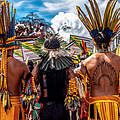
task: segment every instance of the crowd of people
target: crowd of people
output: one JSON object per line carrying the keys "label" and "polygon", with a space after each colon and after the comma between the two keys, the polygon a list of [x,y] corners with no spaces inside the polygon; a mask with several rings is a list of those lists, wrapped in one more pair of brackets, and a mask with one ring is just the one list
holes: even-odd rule
{"label": "crowd of people", "polygon": [[46,35],[46,25],[43,23],[38,23],[40,24],[37,23],[32,25],[30,21],[28,24],[29,25],[17,23],[15,26],[15,33],[17,37],[26,36],[35,36],[44,35],[42,36]]}
{"label": "crowd of people", "polygon": [[[44,41],[43,46],[47,53],[35,66],[33,62],[28,60],[28,63],[24,63],[18,60],[13,57],[14,47],[14,40],[15,36],[30,36],[40,34],[45,34],[44,28],[44,24],[38,24],[35,28],[31,25],[27,26],[16,25],[15,34],[11,34],[10,30],[14,28],[14,24],[8,25],[9,24],[14,23],[15,18],[10,21],[6,21],[6,14],[4,11],[9,8],[9,4],[5,2],[2,5],[3,9],[1,9],[0,13],[3,17],[0,21],[1,26],[0,27],[1,32],[0,37],[1,40],[0,47],[2,54],[0,74],[0,120],[89,120],[119,120],[120,100],[120,56],[117,55],[109,51],[109,46],[113,38],[116,34],[115,30],[117,25],[119,21],[118,16],[112,18],[112,12],[108,12],[115,8],[116,0],[108,2],[105,12],[105,16],[102,24],[102,22],[98,6],[95,0],[93,2],[89,1],[95,16],[95,20],[91,15],[91,13],[86,4],[86,8],[89,14],[90,20],[89,20],[79,6],[77,6],[78,15],[81,21],[85,26],[93,39],[96,49],[96,53],[88,57],[88,53],[83,48],[83,56],[80,61],[80,67],[76,66],[72,59],[72,55],[66,50],[61,47],[59,39],[55,36],[51,36]],[[115,11],[115,16],[117,13],[119,9]],[[6,30],[7,24],[8,26],[8,30]],[[15,15],[15,9],[14,12]]]}

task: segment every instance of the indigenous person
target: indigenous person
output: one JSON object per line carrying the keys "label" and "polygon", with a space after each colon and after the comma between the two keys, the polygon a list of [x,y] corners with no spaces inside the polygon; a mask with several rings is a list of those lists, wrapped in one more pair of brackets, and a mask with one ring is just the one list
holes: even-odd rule
{"label": "indigenous person", "polygon": [[[8,2],[1,1],[0,5],[2,8],[0,12],[1,17],[0,26],[0,50],[2,50],[2,55],[0,67],[1,67],[0,72],[1,76],[0,77],[0,120],[20,120],[20,119],[24,120],[24,114],[21,102],[20,101],[20,95],[22,80],[25,80],[26,76],[27,75],[29,71],[26,65],[23,63],[17,60],[13,57],[14,47],[15,47],[15,43],[14,38],[15,40],[14,32],[15,20],[15,11],[17,10],[12,10],[14,13],[13,12],[11,16],[10,14],[10,10],[9,6],[10,6]],[[12,16],[12,18],[10,17]]]}
{"label": "indigenous person", "polygon": [[[80,65],[79,63],[80,67],[83,61],[84,60],[88,58],[89,57],[89,53],[88,53],[86,44],[82,39],[81,49],[82,47],[82,55],[80,55]],[[88,114],[84,101],[83,103],[81,99],[81,110],[79,111],[80,113],[80,115],[79,115],[82,120],[87,120],[88,116]],[[85,84],[83,86],[85,89]],[[81,82],[80,80],[79,82]],[[81,89],[80,87],[79,89]],[[82,44],[83,44],[83,45],[82,46]]]}
{"label": "indigenous person", "polygon": [[41,23],[40,24],[40,29],[41,35],[45,36],[46,34],[46,28],[45,24]]}
{"label": "indigenous person", "polygon": [[[11,107],[12,106],[8,111],[7,109],[7,115],[4,108],[2,106],[1,109],[1,113],[3,114],[0,114],[0,119],[3,120],[17,120],[21,119],[24,120],[24,114],[21,102],[20,101],[20,96],[21,90],[22,80],[27,81],[27,77],[26,76],[28,75],[29,71],[25,63],[23,63],[19,61],[13,57],[13,51],[15,50],[8,50],[8,78],[7,83],[8,89],[10,96]],[[19,112],[22,111],[22,114]],[[20,114],[20,118],[19,116]],[[22,115],[22,119],[21,117]]]}
{"label": "indigenous person", "polygon": [[68,71],[73,64],[73,62],[71,58],[66,52],[60,49],[60,43],[58,39],[54,37],[49,38],[51,39],[45,40],[44,45],[45,49],[49,52],[48,53],[42,60],[34,69],[33,71],[33,75],[35,78],[36,83],[40,83],[41,91],[41,99],[40,99],[43,104],[43,108],[40,113],[40,119],[43,120],[68,120],[69,118],[68,111],[65,110],[64,105],[64,101],[66,92],[66,86],[68,79]]}
{"label": "indigenous person", "polygon": [[87,17],[81,9],[77,6],[78,15],[80,19],[90,33],[93,39],[95,46],[97,50],[97,53],[89,57],[85,60],[82,62],[81,67],[75,70],[76,76],[80,76],[87,78],[87,80],[91,89],[89,96],[86,92],[87,97],[86,95],[87,102],[89,106],[89,119],[93,119],[98,120],[98,119],[103,120],[118,120],[118,111],[120,104],[120,97],[118,96],[120,92],[120,64],[120,57],[111,52],[108,51],[108,47],[110,46],[111,41],[116,34],[117,25],[119,24],[118,14],[120,9],[117,9],[113,15],[113,11],[116,4],[117,0],[110,0],[107,5],[102,22],[98,6],[95,0],[89,0],[90,4],[94,18],[86,4],[85,6],[86,8],[90,19],[87,18]]}

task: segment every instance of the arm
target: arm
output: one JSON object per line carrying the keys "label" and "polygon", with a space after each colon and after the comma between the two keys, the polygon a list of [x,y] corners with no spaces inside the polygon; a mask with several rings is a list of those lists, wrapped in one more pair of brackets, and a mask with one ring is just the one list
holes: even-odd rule
{"label": "arm", "polygon": [[27,82],[29,78],[27,77],[31,76],[28,74],[30,73],[28,68],[26,64],[24,63],[21,64],[21,65],[23,69],[23,76],[21,80],[22,80],[21,83],[22,83],[21,90],[23,93],[24,93]]}
{"label": "arm", "polygon": [[[88,85],[88,78],[89,78],[88,72],[87,72],[87,69],[83,63],[80,64],[80,67],[77,68],[74,71],[75,76],[78,78],[78,80],[80,80],[79,83],[82,83],[84,87],[84,95],[85,97],[81,98],[82,102],[84,103],[84,106],[86,110],[88,108],[88,101],[87,100],[89,98],[89,92],[87,91],[88,88],[87,88],[87,85]],[[79,94],[82,94],[80,93],[81,92],[81,90],[79,90]],[[88,77],[86,78],[86,77]],[[82,89],[80,88],[80,89]],[[87,81],[86,80],[87,80]],[[78,88],[79,89],[79,88]]]}
{"label": "arm", "polygon": [[30,73],[29,69],[25,63],[23,63],[23,74],[24,72],[23,77],[23,81],[24,79],[26,83],[27,78],[31,76],[30,75],[29,73]]}
{"label": "arm", "polygon": [[38,74],[37,76],[38,69],[38,65],[36,65],[33,70],[32,73],[32,74],[34,78],[36,86],[37,85],[39,85]]}
{"label": "arm", "polygon": [[37,85],[42,84],[43,78],[43,71],[40,70],[39,67],[40,64],[39,64],[35,66],[32,72],[32,76],[33,75],[35,81],[35,85]]}
{"label": "arm", "polygon": [[39,70],[39,65],[40,64],[36,65],[32,72],[33,78],[34,76],[35,84],[37,89],[41,89],[39,90],[37,91],[40,91],[43,97],[47,97],[47,89],[46,76],[43,72],[44,71]]}

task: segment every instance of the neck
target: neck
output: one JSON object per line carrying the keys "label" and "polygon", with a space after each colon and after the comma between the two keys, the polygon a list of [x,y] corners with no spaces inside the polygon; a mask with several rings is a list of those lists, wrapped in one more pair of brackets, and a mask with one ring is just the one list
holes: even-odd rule
{"label": "neck", "polygon": [[95,52],[102,53],[109,52],[108,49],[97,49],[97,51]]}

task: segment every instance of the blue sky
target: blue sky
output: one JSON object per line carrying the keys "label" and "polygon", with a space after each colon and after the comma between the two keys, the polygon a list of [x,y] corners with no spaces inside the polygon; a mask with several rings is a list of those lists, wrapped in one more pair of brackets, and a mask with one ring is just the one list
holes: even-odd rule
{"label": "blue sky", "polygon": [[[29,12],[34,12],[40,16],[42,18],[46,19],[46,21],[50,22],[52,18],[53,18],[60,12],[62,12],[69,13],[69,12],[77,14],[76,11],[75,7],[76,5],[83,6],[85,2],[87,5],[88,1],[89,0],[13,0],[14,6],[17,10],[16,18],[22,17],[26,16]],[[109,0],[96,0],[97,2],[101,4]],[[12,0],[8,0],[10,1]],[[119,1],[120,1],[120,0],[117,0]]]}
{"label": "blue sky", "polygon": [[[40,16],[40,17],[45,19],[45,21],[51,23],[51,25],[56,32],[58,32],[57,30],[59,30],[59,33],[65,40],[69,40],[69,36],[72,34],[73,35],[85,36],[89,36],[89,34],[87,30],[85,29],[83,25],[78,18],[76,9],[76,5],[79,5],[85,13],[87,13],[85,9],[84,4],[87,4],[89,8],[89,4],[88,0],[8,0],[9,2],[13,1],[14,5],[14,9],[15,7],[17,11],[16,15],[16,19],[17,18],[25,17],[28,13],[33,12],[34,12]],[[100,12],[103,18],[103,14],[106,7],[106,5],[109,0],[96,0],[100,9]],[[65,27],[66,26],[70,28],[69,30],[63,31],[63,29],[61,29]],[[120,0],[118,0],[118,2],[116,5],[117,8],[120,7]]]}
{"label": "blue sky", "polygon": [[20,0],[22,1],[18,0],[14,0],[13,3],[14,1],[14,6],[17,10],[16,18],[20,17],[24,17],[26,15],[30,12],[34,12],[40,16],[40,17],[45,19],[45,20],[50,22],[52,18],[60,12],[67,12],[68,10],[68,6],[67,9],[64,5],[65,2],[65,5],[69,5],[69,2],[71,3],[72,0],[69,1],[68,2],[64,0],[60,0],[55,2],[55,0]]}

